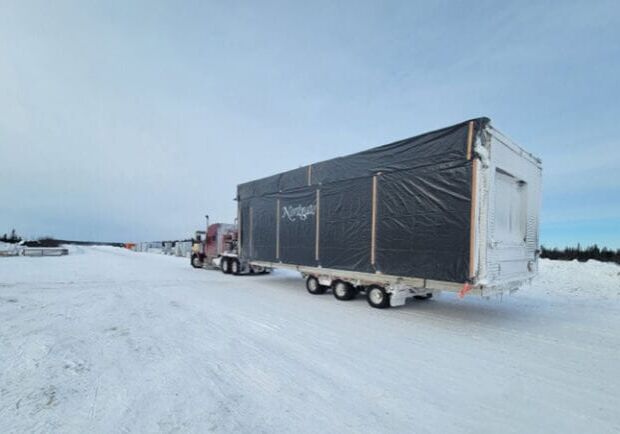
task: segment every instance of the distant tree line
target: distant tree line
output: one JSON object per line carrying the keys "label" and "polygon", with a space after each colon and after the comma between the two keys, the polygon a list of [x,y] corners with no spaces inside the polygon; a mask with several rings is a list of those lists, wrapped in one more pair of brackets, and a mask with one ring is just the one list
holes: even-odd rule
{"label": "distant tree line", "polygon": [[85,241],[67,240],[57,239],[53,237],[49,236],[45,236],[37,239],[36,241],[28,242],[25,244],[32,244],[33,246],[50,247],[56,247],[62,245],[79,245],[83,246],[100,245],[106,245],[118,247],[122,247],[125,245],[123,243],[113,242],[105,242]]}
{"label": "distant tree line", "polygon": [[577,260],[583,262],[592,259],[604,262],[614,262],[620,264],[620,249],[614,250],[603,247],[602,249],[595,245],[583,248],[578,243],[577,247],[567,247],[563,249],[553,248],[551,250],[541,245],[541,253],[540,257],[555,260]]}
{"label": "distant tree line", "polygon": [[[112,242],[101,242],[85,241],[63,240],[56,239],[51,236],[44,236],[33,240],[25,241],[24,244],[29,247],[57,247],[63,244],[84,245],[108,245],[112,246],[123,247],[124,243]],[[3,234],[0,238],[0,242],[15,244],[24,240],[22,236],[17,235],[16,230],[12,228],[10,234]]]}
{"label": "distant tree line", "polygon": [[18,236],[15,230],[16,229],[12,229],[9,236],[5,233],[1,238],[0,236],[0,242],[10,243],[14,244],[19,242],[22,241],[22,237]]}

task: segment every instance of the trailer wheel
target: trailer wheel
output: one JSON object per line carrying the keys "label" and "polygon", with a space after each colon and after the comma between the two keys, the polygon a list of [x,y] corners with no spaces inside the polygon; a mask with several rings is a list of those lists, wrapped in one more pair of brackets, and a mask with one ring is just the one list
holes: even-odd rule
{"label": "trailer wheel", "polygon": [[308,276],[306,280],[306,287],[309,293],[313,294],[314,295],[324,294],[326,292],[327,288],[326,286],[321,285],[316,277],[312,276]]}
{"label": "trailer wheel", "polygon": [[356,294],[356,290],[350,283],[338,280],[332,283],[332,291],[336,299],[344,301],[350,300],[354,298]]}
{"label": "trailer wheel", "polygon": [[419,300],[428,300],[432,298],[433,296],[433,294],[432,293],[428,293],[424,295],[418,295],[414,296],[414,299]]}
{"label": "trailer wheel", "polygon": [[368,304],[373,307],[382,309],[390,306],[390,297],[388,293],[381,286],[373,285],[368,287],[366,291]]}
{"label": "trailer wheel", "polygon": [[197,255],[193,255],[191,259],[191,263],[192,267],[197,268],[201,268],[203,267],[203,263],[199,256]]}
{"label": "trailer wheel", "polygon": [[221,258],[220,265],[221,271],[225,274],[230,274],[230,263],[228,259],[226,258]]}
{"label": "trailer wheel", "polygon": [[241,271],[240,263],[239,262],[237,259],[234,259],[230,261],[230,267],[232,274],[237,275],[239,275]]}

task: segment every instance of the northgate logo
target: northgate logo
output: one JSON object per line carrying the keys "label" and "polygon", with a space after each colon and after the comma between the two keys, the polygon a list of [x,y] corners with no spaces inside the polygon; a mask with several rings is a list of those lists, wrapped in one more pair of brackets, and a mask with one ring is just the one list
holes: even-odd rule
{"label": "northgate logo", "polygon": [[282,213],[281,217],[287,219],[292,222],[299,220],[304,221],[310,216],[314,216],[316,213],[316,205],[312,205],[304,206],[300,205],[294,206],[286,206],[282,207]]}

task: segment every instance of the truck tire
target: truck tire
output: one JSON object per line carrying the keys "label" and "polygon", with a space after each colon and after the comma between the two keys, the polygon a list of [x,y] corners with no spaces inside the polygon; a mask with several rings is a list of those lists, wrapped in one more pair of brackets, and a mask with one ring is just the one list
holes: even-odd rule
{"label": "truck tire", "polygon": [[381,287],[376,285],[371,285],[366,290],[367,300],[370,306],[381,309],[386,308],[390,306],[390,296],[385,289]]}
{"label": "truck tire", "polygon": [[309,293],[313,294],[314,295],[324,294],[326,292],[327,288],[326,286],[321,285],[316,277],[312,276],[308,276],[306,280],[306,287]]}
{"label": "truck tire", "polygon": [[201,268],[203,267],[203,263],[199,256],[197,255],[193,255],[191,258],[191,263],[192,267],[197,268]]}
{"label": "truck tire", "polygon": [[356,296],[356,291],[354,287],[350,283],[338,280],[333,282],[332,287],[332,291],[336,299],[343,301],[347,301],[352,299]]}
{"label": "truck tire", "polygon": [[230,262],[230,267],[231,273],[235,275],[239,275],[241,273],[241,269],[239,261],[236,259],[232,259]]}
{"label": "truck tire", "polygon": [[428,293],[424,295],[418,295],[414,296],[414,299],[419,300],[428,300],[432,298],[433,296],[433,294],[432,293]]}
{"label": "truck tire", "polygon": [[221,270],[224,274],[230,274],[230,263],[228,259],[226,258],[222,258],[220,262],[220,266]]}

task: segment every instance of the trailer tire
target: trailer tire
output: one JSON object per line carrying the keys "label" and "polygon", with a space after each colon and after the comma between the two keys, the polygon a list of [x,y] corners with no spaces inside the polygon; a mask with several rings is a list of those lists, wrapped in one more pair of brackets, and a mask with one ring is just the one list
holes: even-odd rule
{"label": "trailer tire", "polygon": [[202,268],[203,266],[203,262],[198,255],[194,255],[191,257],[191,261],[190,261],[193,268]]}
{"label": "trailer tire", "polygon": [[370,306],[381,309],[386,308],[390,306],[390,296],[385,289],[377,285],[370,285],[366,290],[367,300]]}
{"label": "trailer tire", "polygon": [[309,293],[314,295],[318,295],[323,294],[326,292],[327,288],[326,286],[321,285],[316,277],[312,276],[308,276],[306,280],[306,287]]}
{"label": "trailer tire", "polygon": [[239,275],[241,273],[241,269],[239,261],[237,259],[233,259],[230,261],[230,265],[231,273],[235,275]]}
{"label": "trailer tire", "polygon": [[428,293],[424,295],[418,295],[414,296],[414,299],[419,300],[428,300],[432,298],[433,296],[433,294],[432,293]]}
{"label": "trailer tire", "polygon": [[337,280],[332,283],[332,291],[335,298],[342,301],[346,301],[351,300],[355,297],[357,292],[355,288],[349,283],[341,280]]}
{"label": "trailer tire", "polygon": [[221,271],[225,274],[230,274],[230,261],[226,258],[221,258],[220,265]]}

